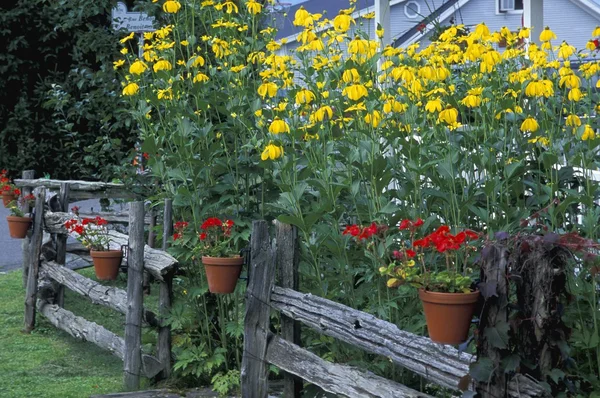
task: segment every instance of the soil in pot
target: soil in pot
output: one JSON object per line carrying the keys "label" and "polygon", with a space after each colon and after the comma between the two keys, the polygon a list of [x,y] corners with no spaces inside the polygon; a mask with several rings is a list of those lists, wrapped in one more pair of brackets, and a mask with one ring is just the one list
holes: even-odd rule
{"label": "soil in pot", "polygon": [[243,257],[220,258],[216,257],[209,257],[203,256],[202,261],[204,265],[207,277],[210,292],[215,293],[228,294],[234,291],[241,272],[244,259]]}
{"label": "soil in pot", "polygon": [[18,198],[16,196],[12,194],[7,195],[5,194],[1,194],[2,198],[3,204],[5,208],[8,208],[10,203],[13,201],[14,201]]}
{"label": "soil in pot", "polygon": [[479,291],[467,293],[443,293],[426,291],[422,288],[419,292],[419,296],[423,304],[429,335],[431,340],[438,343],[456,345],[461,343],[467,340],[469,329],[474,311],[480,294]]}
{"label": "soil in pot", "polygon": [[26,237],[29,228],[32,222],[32,218],[27,217],[23,217],[7,216],[6,218],[8,223],[9,233],[12,238],[18,239],[22,239]]}
{"label": "soil in pot", "polygon": [[97,279],[105,281],[114,280],[117,278],[122,259],[122,250],[97,251],[91,250],[90,254],[93,259],[95,272]]}

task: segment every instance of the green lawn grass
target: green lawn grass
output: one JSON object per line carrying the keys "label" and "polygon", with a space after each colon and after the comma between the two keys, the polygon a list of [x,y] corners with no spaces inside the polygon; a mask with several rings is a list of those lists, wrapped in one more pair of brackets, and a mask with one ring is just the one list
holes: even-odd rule
{"label": "green lawn grass", "polygon": [[[123,361],[91,343],[80,341],[53,327],[43,316],[38,314],[36,329],[30,334],[22,334],[24,314],[24,292],[21,271],[0,275],[0,397],[7,398],[41,397],[48,398],[90,397],[90,395],[123,391]],[[86,299],[66,289],[65,298],[65,308],[122,336],[123,332],[124,316],[110,309],[92,304]],[[93,277],[93,269],[87,269],[80,272],[89,277]],[[120,274],[118,285],[124,286],[124,276]],[[144,341],[151,337],[146,335]]]}

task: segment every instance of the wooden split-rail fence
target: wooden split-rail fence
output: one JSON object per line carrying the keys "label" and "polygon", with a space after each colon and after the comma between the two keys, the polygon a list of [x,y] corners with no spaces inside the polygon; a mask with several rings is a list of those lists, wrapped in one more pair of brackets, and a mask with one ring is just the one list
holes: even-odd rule
{"label": "wooden split-rail fence", "polygon": [[[171,307],[172,295],[172,281],[177,263],[173,257],[166,253],[167,240],[172,234],[171,199],[165,200],[162,251],[152,248],[155,238],[153,228],[156,223],[156,216],[145,217],[144,203],[140,201],[129,202],[129,215],[104,213],[100,214],[110,222],[128,223],[128,235],[110,230],[110,249],[125,250],[123,264],[127,270],[127,291],[114,287],[108,287],[83,276],[65,266],[67,252],[91,263],[88,251],[80,245],[67,245],[68,232],[63,224],[74,216],[69,213],[69,204],[80,200],[96,198],[135,198],[120,184],[79,181],[63,181],[44,179],[33,179],[33,172],[25,171],[22,179],[15,180],[15,184],[22,189],[22,195],[34,193],[35,199],[33,230],[23,243],[23,269],[26,288],[24,332],[31,332],[35,327],[37,313],[42,314],[56,327],[65,331],[74,337],[91,342],[113,353],[124,361],[124,382],[126,389],[139,389],[141,376],[163,378],[169,377],[171,369],[171,330],[163,322]],[[124,338],[113,333],[102,326],[78,316],[64,308],[64,286],[95,303],[106,306],[125,315],[125,329]],[[159,314],[154,313],[143,307],[145,274],[159,282]],[[158,338],[155,355],[142,352],[141,331],[143,323],[158,329]],[[47,192],[58,191],[57,200],[49,206]],[[145,224],[150,226],[148,245],[145,244]],[[81,214],[82,217],[101,215],[96,214]],[[53,205],[55,211],[49,211]],[[32,209],[22,209],[27,212]]]}
{"label": "wooden split-rail fence", "polygon": [[[299,398],[303,380],[317,385],[327,392],[350,397],[430,397],[425,394],[358,368],[329,362],[300,347],[300,324],[369,352],[389,358],[394,363],[419,375],[430,383],[453,390],[466,389],[479,392],[481,397],[532,397],[545,395],[543,388],[534,380],[518,373],[503,385],[494,384],[492,379],[486,383],[473,383],[468,376],[469,368],[475,357],[449,346],[435,343],[428,338],[412,334],[374,316],[317,296],[298,292],[298,242],[296,228],[276,222],[275,240],[272,244],[266,221],[254,221],[252,233],[244,335],[244,352],[242,364],[242,398],[267,398],[269,363],[285,371],[284,397]],[[272,309],[282,313],[280,336],[271,332],[270,317]]]}

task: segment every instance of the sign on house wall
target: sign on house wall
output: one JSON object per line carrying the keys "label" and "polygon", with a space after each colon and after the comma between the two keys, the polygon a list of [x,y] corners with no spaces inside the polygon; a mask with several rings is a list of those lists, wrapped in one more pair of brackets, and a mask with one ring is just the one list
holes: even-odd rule
{"label": "sign on house wall", "polygon": [[153,23],[155,19],[154,17],[149,17],[146,13],[140,12],[129,12],[125,3],[118,2],[116,7],[111,10],[112,27],[116,30],[125,29],[130,32],[141,32],[154,31]]}

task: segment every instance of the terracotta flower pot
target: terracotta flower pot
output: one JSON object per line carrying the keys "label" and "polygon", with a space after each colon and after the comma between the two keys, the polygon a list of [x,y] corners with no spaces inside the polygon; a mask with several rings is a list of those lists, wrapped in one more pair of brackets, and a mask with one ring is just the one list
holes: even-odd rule
{"label": "terracotta flower pot", "polygon": [[96,277],[100,280],[116,280],[122,260],[122,250],[97,251],[91,250],[90,254],[93,260]]}
{"label": "terracotta flower pot", "polygon": [[9,233],[12,238],[21,239],[25,238],[28,230],[32,222],[32,218],[26,217],[7,216],[6,218],[8,223]]}
{"label": "terracotta flower pot", "polygon": [[1,194],[4,207],[7,208],[11,202],[16,200],[17,198],[14,194],[10,193],[12,194]]}
{"label": "terracotta flower pot", "polygon": [[201,261],[204,265],[207,277],[210,292],[228,294],[234,291],[241,272],[244,259],[243,257],[220,258],[203,256]]}
{"label": "terracotta flower pot", "polygon": [[468,293],[443,293],[426,291],[423,289],[419,289],[419,296],[423,304],[429,335],[432,341],[445,344],[457,345],[467,340],[470,325],[475,307],[481,292],[477,291]]}

